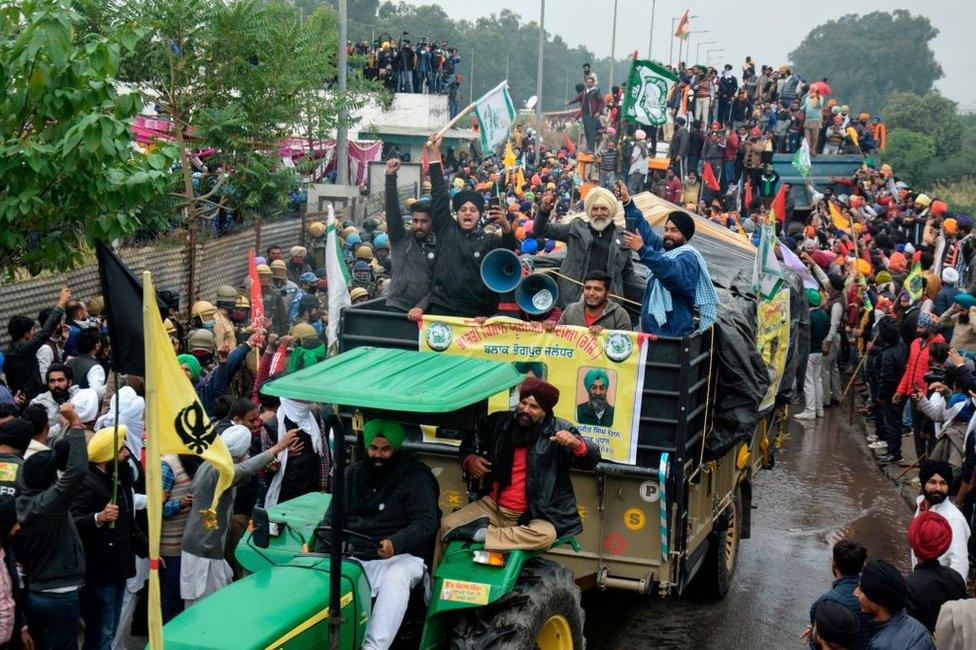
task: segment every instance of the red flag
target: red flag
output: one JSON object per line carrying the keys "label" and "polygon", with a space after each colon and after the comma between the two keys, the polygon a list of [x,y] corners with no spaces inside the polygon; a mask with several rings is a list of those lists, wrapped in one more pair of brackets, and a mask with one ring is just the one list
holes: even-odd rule
{"label": "red flag", "polygon": [[265,313],[263,302],[262,290],[256,267],[254,249],[248,250],[248,272],[251,285],[250,288],[250,300],[251,320],[252,330],[256,332],[263,328]]}
{"label": "red flag", "polygon": [[713,191],[720,191],[720,184],[715,176],[710,163],[706,161],[703,168],[703,179],[706,185]]}
{"label": "red flag", "polygon": [[774,214],[776,221],[784,224],[786,211],[785,207],[786,191],[786,184],[781,184],[774,199],[771,206],[771,213]]}
{"label": "red flag", "polygon": [[570,139],[568,135],[564,137],[564,145],[571,155],[575,154],[576,150],[575,146]]}
{"label": "red flag", "polygon": [[747,178],[745,183],[744,190],[744,198],[746,210],[748,212],[752,203],[752,190],[751,186],[750,179]]}

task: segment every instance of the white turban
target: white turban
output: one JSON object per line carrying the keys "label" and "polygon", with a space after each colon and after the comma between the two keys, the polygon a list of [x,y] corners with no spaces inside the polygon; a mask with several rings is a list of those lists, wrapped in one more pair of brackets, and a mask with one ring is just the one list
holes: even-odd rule
{"label": "white turban", "polygon": [[915,247],[910,243],[906,243],[904,250],[904,254],[907,255],[913,255],[916,251]]}
{"label": "white turban", "polygon": [[606,189],[601,187],[593,187],[588,192],[584,200],[584,209],[588,217],[592,218],[591,211],[595,205],[602,205],[608,208],[609,212],[609,219],[613,221],[619,209],[619,205],[617,200],[613,193]]}
{"label": "white turban", "polygon": [[818,245],[818,241],[816,239],[808,238],[803,241],[802,247],[804,251],[812,252],[817,249]]}
{"label": "white turban", "polygon": [[245,425],[232,425],[221,433],[221,437],[228,449],[231,456],[235,461],[243,457],[249,451],[252,437],[251,432]]}
{"label": "white turban", "polygon": [[121,400],[121,412],[119,416],[119,424],[124,424],[127,430],[125,443],[134,456],[141,457],[143,445],[142,436],[144,425],[144,417],[145,405],[144,398],[139,396],[131,386],[123,386],[111,400],[108,412],[101,416],[95,426],[95,430],[114,426],[115,413]]}
{"label": "white turban", "polygon": [[959,274],[957,270],[951,267],[946,267],[948,268],[943,269],[941,276],[943,282],[947,284],[955,284],[959,279]]}
{"label": "white turban", "polygon": [[77,414],[82,423],[87,423],[92,422],[97,418],[99,410],[99,398],[95,389],[79,389],[69,400],[74,407]]}
{"label": "white turban", "polygon": [[[313,450],[320,456],[325,456],[325,450],[323,444],[321,431],[312,408],[311,403],[287,398],[281,398],[279,408],[277,412],[277,428],[279,439],[287,430],[286,419],[294,423],[311,438]],[[288,450],[284,449],[278,454],[279,468],[269,485],[265,500],[266,508],[277,504],[288,460]]]}

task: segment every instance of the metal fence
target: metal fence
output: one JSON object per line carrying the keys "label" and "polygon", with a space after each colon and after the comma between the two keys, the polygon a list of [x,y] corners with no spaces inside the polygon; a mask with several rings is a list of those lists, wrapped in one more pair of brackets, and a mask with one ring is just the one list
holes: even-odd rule
{"label": "metal fence", "polygon": [[[5,325],[14,314],[21,314],[36,318],[41,309],[56,304],[61,286],[68,286],[75,297],[86,300],[100,293],[97,266],[93,265],[72,270],[68,272],[0,286],[0,346],[5,347],[9,341]],[[210,239],[197,246],[196,253],[197,275],[197,296],[213,301],[217,287],[222,285],[241,286],[247,270],[247,251],[255,246],[256,234],[253,227],[231,235]],[[189,266],[184,247],[171,244],[121,249],[117,254],[138,276],[144,269],[153,273],[153,282],[157,289],[172,288],[180,292],[182,306],[187,304],[186,288]],[[273,244],[281,245],[286,254],[290,247],[300,242],[302,223],[300,218],[293,217],[261,225],[261,243],[263,248]],[[134,319],[141,316],[133,313]]]}

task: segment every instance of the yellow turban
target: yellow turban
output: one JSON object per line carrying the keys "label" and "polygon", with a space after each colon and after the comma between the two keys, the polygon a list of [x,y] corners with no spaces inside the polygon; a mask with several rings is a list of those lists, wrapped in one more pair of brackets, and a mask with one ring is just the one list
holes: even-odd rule
{"label": "yellow turban", "polygon": [[610,221],[614,219],[618,211],[618,202],[615,196],[607,189],[600,187],[593,187],[588,192],[584,200],[584,209],[588,217],[591,216],[591,211],[594,206],[601,205],[608,208]]}
{"label": "yellow turban", "polygon": [[88,442],[88,458],[90,462],[99,463],[111,461],[115,456],[126,439],[127,429],[125,425],[120,423],[118,427],[118,436],[116,439],[114,426],[106,427],[96,432]]}

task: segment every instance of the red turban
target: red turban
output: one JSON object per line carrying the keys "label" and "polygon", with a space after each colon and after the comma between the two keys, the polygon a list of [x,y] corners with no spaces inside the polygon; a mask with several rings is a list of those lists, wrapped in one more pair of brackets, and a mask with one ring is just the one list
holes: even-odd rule
{"label": "red turban", "polygon": [[943,555],[949,548],[952,538],[952,529],[946,518],[935,512],[930,510],[922,512],[911,521],[908,530],[908,539],[911,547],[919,561],[926,561],[933,560]]}
{"label": "red turban", "polygon": [[536,401],[543,410],[551,414],[554,407],[558,401],[560,395],[558,388],[542,380],[532,377],[527,377],[521,385],[520,392],[520,399],[525,399],[530,396],[535,398]]}

